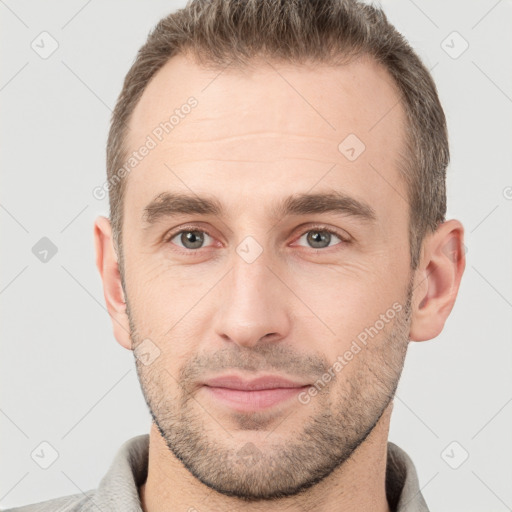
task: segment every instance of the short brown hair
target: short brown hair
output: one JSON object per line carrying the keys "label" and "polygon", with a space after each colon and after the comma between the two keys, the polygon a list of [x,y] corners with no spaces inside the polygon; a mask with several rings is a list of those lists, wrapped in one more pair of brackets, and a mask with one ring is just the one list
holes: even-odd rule
{"label": "short brown hair", "polygon": [[310,60],[339,66],[359,56],[369,56],[385,67],[397,85],[408,124],[404,129],[406,151],[399,165],[401,174],[407,183],[409,210],[409,243],[412,270],[416,269],[419,262],[421,245],[425,235],[445,220],[446,206],[445,173],[450,158],[445,116],[439,100],[435,84],[429,72],[404,38],[388,21],[381,9],[353,0],[191,0],[186,6],[162,19],[150,33],[127,74],[113,113],[107,145],[107,182],[109,186],[110,214],[114,242],[122,272],[123,261],[122,246],[123,202],[126,178],[120,179],[115,173],[126,162],[127,152],[124,144],[131,115],[150,80],[169,59],[179,53],[191,53],[202,63],[212,67],[222,68],[231,63],[242,66],[258,55],[299,65]]}

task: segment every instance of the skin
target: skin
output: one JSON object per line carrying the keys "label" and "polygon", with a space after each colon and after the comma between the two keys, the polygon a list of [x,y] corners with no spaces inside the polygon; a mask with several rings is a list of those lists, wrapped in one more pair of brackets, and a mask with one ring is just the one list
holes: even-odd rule
{"label": "skin", "polygon": [[[160,122],[193,95],[199,105],[129,173],[124,206],[123,240],[125,290],[122,286],[109,220],[101,216],[95,222],[97,261],[116,340],[131,351],[148,338],[159,348],[159,354],[149,366],[135,359],[141,386],[152,415],[148,477],[140,492],[143,510],[268,511],[389,510],[385,492],[386,449],[393,398],[409,342],[432,339],[440,333],[455,301],[464,268],[463,225],[452,218],[424,239],[418,270],[411,273],[407,231],[409,215],[406,187],[397,170],[397,160],[403,149],[405,114],[400,105],[390,110],[399,97],[388,72],[367,58],[338,68],[316,65],[295,66],[257,61],[246,70],[227,68],[221,73],[201,67],[191,58],[181,54],[171,59],[150,82],[133,114],[127,147],[135,151]],[[229,372],[251,377],[274,372],[311,385],[347,351],[358,335],[398,302],[401,309],[306,405],[294,399],[260,412],[238,413],[211,398],[200,384],[205,378]],[[339,191],[371,205],[377,214],[374,224],[331,212],[276,218],[269,214],[276,202],[292,193]],[[164,190],[216,197],[226,208],[225,216],[187,214],[163,219],[144,230],[143,207]],[[352,163],[340,153],[337,145],[352,132],[364,142],[366,150]],[[334,236],[323,247],[315,249],[307,235],[321,224],[349,237],[350,244]],[[166,237],[193,224],[192,231],[207,230],[201,249],[188,248],[182,236]],[[248,235],[263,248],[260,257],[248,264],[235,250]],[[242,456],[244,447],[252,449],[249,461]]]}

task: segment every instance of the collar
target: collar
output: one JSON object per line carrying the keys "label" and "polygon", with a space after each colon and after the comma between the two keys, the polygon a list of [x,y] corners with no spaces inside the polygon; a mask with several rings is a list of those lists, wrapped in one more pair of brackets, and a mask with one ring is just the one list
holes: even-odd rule
{"label": "collar", "polygon": [[[148,468],[149,444],[149,434],[143,434],[125,441],[118,451],[107,472],[101,480],[99,486],[92,496],[95,503],[100,510],[108,510],[114,512],[124,512],[128,510],[135,512],[142,512],[138,488],[146,481]],[[411,459],[406,452],[392,442],[387,442],[386,493],[391,512],[430,512],[421,493],[415,467]]]}

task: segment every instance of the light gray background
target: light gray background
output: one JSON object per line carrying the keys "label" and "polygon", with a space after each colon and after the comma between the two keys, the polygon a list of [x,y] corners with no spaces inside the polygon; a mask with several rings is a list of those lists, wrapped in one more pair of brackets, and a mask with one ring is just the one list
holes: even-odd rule
{"label": "light gray background", "polygon": [[[120,347],[114,339],[94,256],[93,221],[98,214],[108,215],[107,200],[95,200],[92,189],[105,181],[104,155],[110,115],[127,70],[154,23],[185,2],[78,0],[58,1],[0,0],[1,63],[0,94],[2,109],[1,140],[2,184],[0,191],[0,224],[2,228],[0,294],[2,337],[0,363],[1,394],[0,411],[1,446],[0,507],[7,508],[96,488],[119,446],[130,437],[149,431],[150,421],[135,372],[132,353]],[[459,218],[466,228],[467,264],[457,302],[440,337],[424,343],[411,343],[395,403],[389,438],[407,451],[417,467],[421,489],[432,511],[512,511],[512,339],[511,335],[512,99],[512,1],[401,0],[381,2],[388,16],[431,68],[448,119],[452,158],[448,173],[448,218]],[[60,46],[48,59],[42,59],[30,46],[43,30],[49,32]],[[46,471],[38,466],[30,455],[45,440],[57,450],[59,457]],[[31,251],[40,238],[47,237],[59,248],[57,254],[44,264]],[[441,42],[458,52],[462,41],[449,35],[456,30],[470,45],[456,60],[446,53]],[[451,468],[441,454],[452,441],[459,443],[448,450],[452,466],[468,451],[470,457],[457,469]]]}

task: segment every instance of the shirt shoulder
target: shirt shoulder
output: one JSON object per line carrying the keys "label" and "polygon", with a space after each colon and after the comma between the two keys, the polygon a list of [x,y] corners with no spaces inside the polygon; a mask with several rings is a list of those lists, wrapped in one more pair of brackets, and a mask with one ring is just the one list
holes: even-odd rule
{"label": "shirt shoulder", "polygon": [[394,443],[388,441],[387,452],[386,479],[386,495],[392,512],[430,512],[420,489],[418,477],[415,466],[412,460],[406,452]]}
{"label": "shirt shoulder", "polygon": [[7,509],[0,510],[0,512],[87,512],[94,509],[93,499],[96,492],[95,489],[82,493],[64,496],[36,503]]}
{"label": "shirt shoulder", "polygon": [[1,509],[0,512],[106,512],[112,510],[120,510],[128,512],[142,512],[138,490],[141,484],[146,480],[148,464],[149,434],[143,434],[132,438],[123,443],[117,452],[108,470],[101,480],[97,488],[89,490],[83,493],[68,495],[45,501],[8,509]]}

